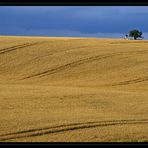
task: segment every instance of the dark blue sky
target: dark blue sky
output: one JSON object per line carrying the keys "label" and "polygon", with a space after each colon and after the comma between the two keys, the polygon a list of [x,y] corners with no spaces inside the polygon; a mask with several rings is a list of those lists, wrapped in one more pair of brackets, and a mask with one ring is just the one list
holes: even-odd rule
{"label": "dark blue sky", "polygon": [[148,38],[148,6],[0,6],[0,35],[25,35],[48,36],[70,36],[93,37],[123,37],[125,33],[132,29],[138,29],[142,31],[145,38]]}

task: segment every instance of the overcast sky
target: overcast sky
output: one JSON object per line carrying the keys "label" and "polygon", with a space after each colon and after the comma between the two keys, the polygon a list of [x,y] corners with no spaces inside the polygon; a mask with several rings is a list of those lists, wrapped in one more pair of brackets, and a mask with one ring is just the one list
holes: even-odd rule
{"label": "overcast sky", "polygon": [[148,40],[148,6],[0,6],[0,35],[24,35],[47,36],[61,36],[96,37],[106,37],[119,38],[124,37],[125,33],[132,29],[138,29],[143,32],[143,36]]}

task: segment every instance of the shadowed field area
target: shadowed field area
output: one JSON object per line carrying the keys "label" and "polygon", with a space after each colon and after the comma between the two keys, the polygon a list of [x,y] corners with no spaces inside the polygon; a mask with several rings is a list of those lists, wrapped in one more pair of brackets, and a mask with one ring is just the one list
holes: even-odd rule
{"label": "shadowed field area", "polygon": [[17,142],[83,142],[122,142],[126,141],[131,142],[142,142],[148,141],[148,65],[148,41],[144,40],[131,41],[122,39],[108,39],[86,38],[63,38],[35,37],[18,37],[4,36],[0,38],[0,128],[0,142],[16,141]]}

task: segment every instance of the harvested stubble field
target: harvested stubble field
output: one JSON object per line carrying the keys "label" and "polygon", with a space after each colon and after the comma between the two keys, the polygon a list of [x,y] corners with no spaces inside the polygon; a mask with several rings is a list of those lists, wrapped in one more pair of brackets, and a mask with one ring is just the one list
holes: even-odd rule
{"label": "harvested stubble field", "polygon": [[108,39],[86,38],[60,38],[38,37],[18,37],[4,36],[0,38],[0,142],[9,142],[13,141],[18,142],[126,142],[139,142],[148,141],[148,53],[148,40],[139,41],[129,41],[121,39]]}

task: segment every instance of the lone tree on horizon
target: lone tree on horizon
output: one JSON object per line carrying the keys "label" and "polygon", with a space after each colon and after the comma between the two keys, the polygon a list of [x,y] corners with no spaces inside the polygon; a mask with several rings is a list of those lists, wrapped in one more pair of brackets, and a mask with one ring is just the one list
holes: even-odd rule
{"label": "lone tree on horizon", "polygon": [[130,37],[134,37],[135,41],[137,38],[144,38],[142,36],[142,32],[139,32],[141,31],[134,29],[136,30],[133,30],[129,31],[129,35]]}

